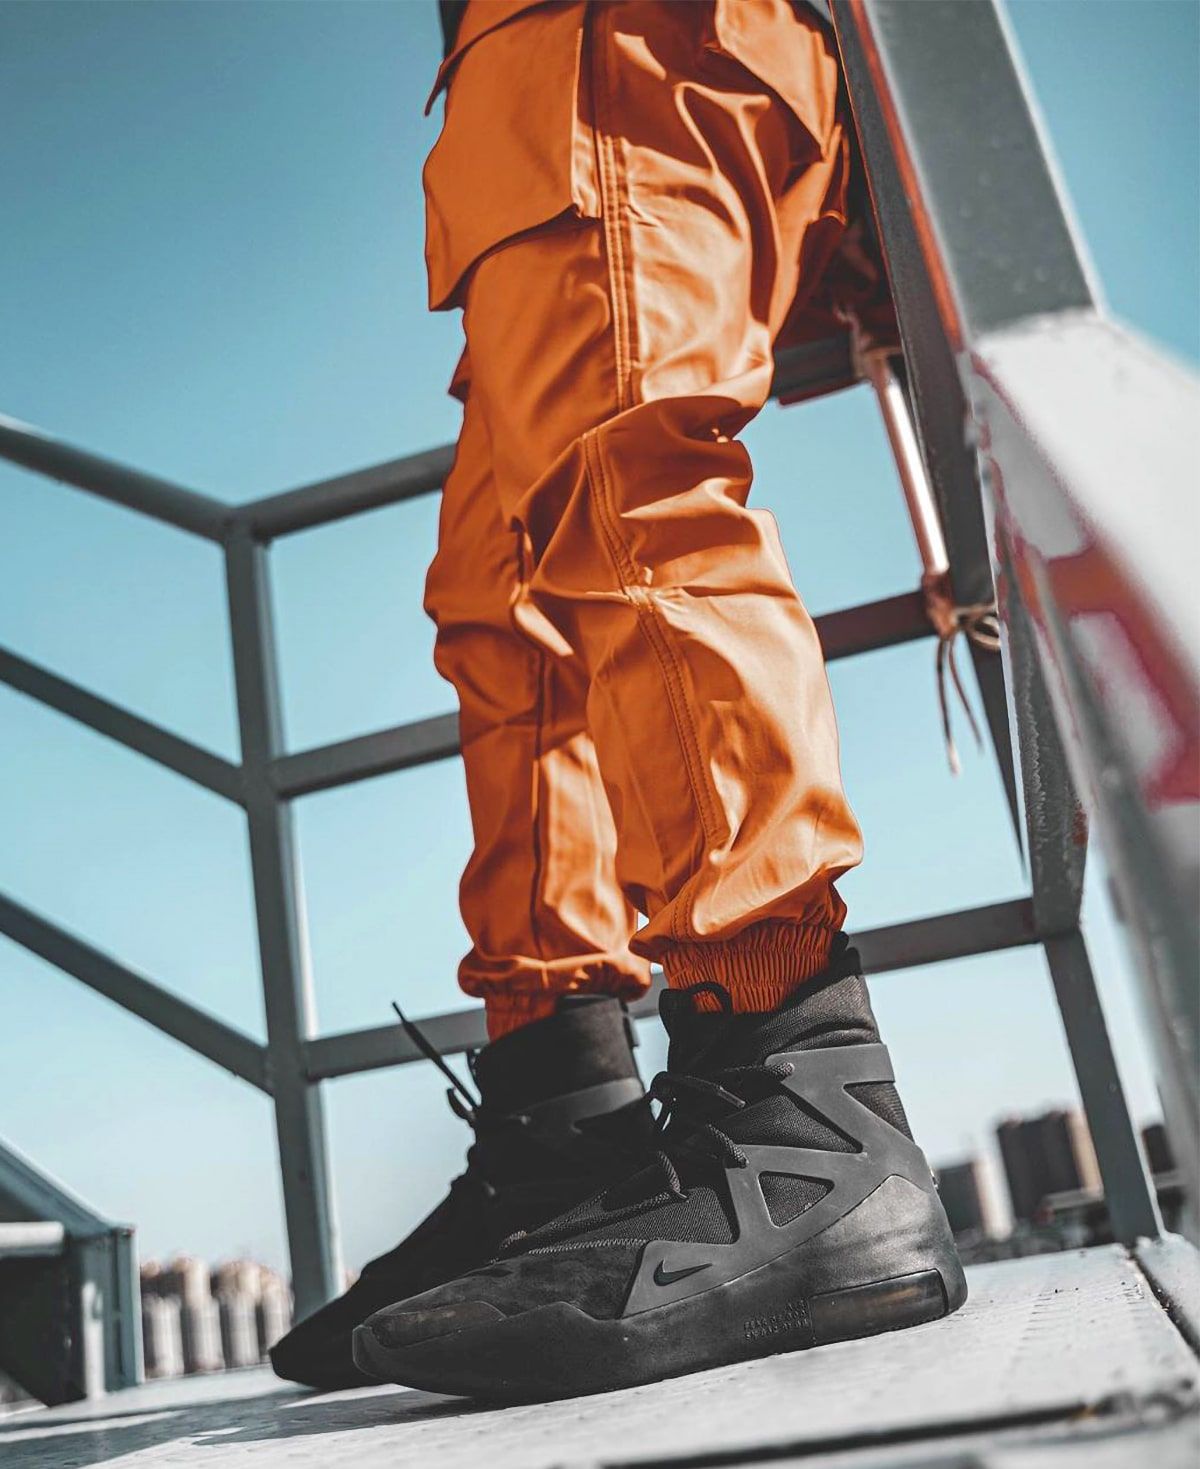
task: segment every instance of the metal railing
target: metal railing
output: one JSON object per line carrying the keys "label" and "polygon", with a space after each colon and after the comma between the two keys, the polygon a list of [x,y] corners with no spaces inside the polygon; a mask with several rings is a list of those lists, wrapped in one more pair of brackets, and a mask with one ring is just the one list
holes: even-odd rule
{"label": "metal railing", "polygon": [[[1079,469],[1061,424],[1040,440],[1020,416],[1031,379],[1012,328],[1025,327],[1036,350],[1047,320],[1067,320],[1066,364],[1078,370],[1097,331],[1117,343],[1122,373],[1134,349],[1097,312],[999,14],[988,1],[833,0],[837,29],[904,341],[907,382],[900,382],[941,518],[955,600],[963,606],[992,602],[994,557],[1001,574],[1004,659],[972,645],[973,662],[1010,805],[1024,832],[1032,887],[1028,898],[915,920],[854,936],[870,973],[1021,946],[1044,946],[1096,1147],[1116,1237],[1157,1236],[1160,1220],[1118,1074],[1079,923],[1086,836],[1072,771],[1105,819],[1101,824],[1116,881],[1137,900],[1126,914],[1135,937],[1170,1125],[1181,1156],[1195,1131],[1196,1031],[1189,975],[1195,968],[1195,926],[1178,903],[1188,858],[1170,821],[1161,822],[1086,651],[1071,596],[1055,578],[1051,527],[1086,513],[1103,569],[1123,574],[1121,610],[1174,650],[1180,607],[1142,594],[1119,539],[1107,538],[1108,481]],[[0,897],[0,932],[273,1097],[297,1315],[304,1315],[338,1290],[339,1269],[321,1081],[418,1059],[414,1046],[393,1026],[317,1035],[290,804],[295,797],[450,757],[458,750],[457,718],[451,713],[296,752],[284,748],[268,554],[274,539],[438,490],[451,459],[448,446],[234,507],[80,451],[17,422],[0,418],[0,457],[223,547],[242,760],[234,764],[18,656],[0,649],[0,681],[235,803],[247,814],[267,1038],[263,1045],[6,897]],[[934,635],[923,593],[916,590],[816,619],[826,657],[831,660]],[[781,352],[774,392],[806,397],[856,382],[861,370],[847,338]],[[422,1022],[438,1048],[452,1053],[484,1042],[482,1010],[472,1008]],[[936,69],[952,58],[973,69],[971,89],[945,89]],[[1085,429],[1111,448],[1125,429],[1115,413]],[[1189,650],[1171,697],[1195,691],[1197,662]],[[990,525],[976,469],[980,441],[996,518]],[[1002,146],[977,137],[981,115]],[[1177,591],[1172,566],[1155,590]],[[974,217],[983,245],[960,226]],[[1159,407],[1145,399],[1146,431]]]}
{"label": "metal railing", "polygon": [[[439,490],[453,453],[449,445],[234,507],[74,448],[35,429],[0,415],[0,458],[223,547],[242,759],[235,764],[1,647],[0,681],[243,808],[247,819],[267,1034],[265,1046],[0,893],[0,932],[273,1098],[297,1313],[303,1315],[336,1291],[339,1273],[320,1080],[416,1060],[419,1053],[394,1025],[317,1036],[290,801],[300,796],[447,758],[459,751],[457,715],[446,714],[305,750],[289,752],[284,744],[269,573],[269,546],[280,537]],[[832,659],[933,635],[921,594],[911,592],[817,619],[827,657]],[[915,964],[952,950],[970,954],[997,943],[1033,942],[1025,905],[1002,904],[948,934],[936,919],[906,935]],[[788,393],[827,386],[831,375],[845,376],[849,343],[837,339],[781,353],[774,391]],[[481,1009],[443,1014],[423,1022],[438,1048],[451,1053],[484,1043]],[[879,966],[904,962],[889,930],[862,939]]]}

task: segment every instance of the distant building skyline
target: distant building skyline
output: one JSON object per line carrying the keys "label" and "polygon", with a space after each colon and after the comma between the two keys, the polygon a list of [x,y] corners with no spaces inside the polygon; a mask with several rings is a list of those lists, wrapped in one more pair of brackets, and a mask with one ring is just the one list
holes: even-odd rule
{"label": "distant building skyline", "polygon": [[941,1165],[935,1169],[939,1192],[952,1231],[957,1235],[970,1232],[993,1238],[1004,1232],[1006,1222],[984,1159],[975,1157]]}
{"label": "distant building skyline", "polygon": [[1036,1218],[1039,1205],[1051,1194],[1100,1188],[1101,1181],[1092,1139],[1083,1112],[1077,1108],[1056,1108],[1035,1116],[1006,1118],[996,1125],[996,1136],[1004,1169],[1014,1220],[1032,1223]]}
{"label": "distant building skyline", "polygon": [[292,1321],[291,1290],[281,1274],[270,1267],[249,1259],[226,1260],[213,1266],[196,1256],[179,1254],[164,1262],[142,1261],[140,1272],[143,1355],[147,1378],[164,1378],[252,1366],[265,1360],[270,1347],[287,1331]]}

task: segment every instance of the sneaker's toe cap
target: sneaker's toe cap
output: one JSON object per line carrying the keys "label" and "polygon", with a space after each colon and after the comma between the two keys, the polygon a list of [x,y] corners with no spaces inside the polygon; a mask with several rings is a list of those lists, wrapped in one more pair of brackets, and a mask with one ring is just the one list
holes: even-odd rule
{"label": "sneaker's toe cap", "polygon": [[504,1319],[504,1313],[495,1306],[480,1300],[461,1300],[423,1305],[419,1301],[403,1302],[379,1312],[368,1319],[364,1326],[381,1346],[391,1349],[406,1347]]}
{"label": "sneaker's toe cap", "polygon": [[371,1381],[355,1366],[352,1349],[353,1322],[334,1324],[323,1318],[323,1313],[319,1312],[297,1324],[270,1349],[269,1356],[274,1371],[281,1378],[324,1391],[365,1386]]}

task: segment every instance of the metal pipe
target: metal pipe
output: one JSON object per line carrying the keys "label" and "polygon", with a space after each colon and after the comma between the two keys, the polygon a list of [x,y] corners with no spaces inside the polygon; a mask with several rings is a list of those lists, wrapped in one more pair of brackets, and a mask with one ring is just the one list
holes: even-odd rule
{"label": "metal pipe", "polygon": [[893,365],[891,354],[877,350],[866,350],[861,355],[863,371],[875,394],[895,461],[925,577],[931,579],[942,577],[948,572],[950,564],[940,518],[903,387]]}

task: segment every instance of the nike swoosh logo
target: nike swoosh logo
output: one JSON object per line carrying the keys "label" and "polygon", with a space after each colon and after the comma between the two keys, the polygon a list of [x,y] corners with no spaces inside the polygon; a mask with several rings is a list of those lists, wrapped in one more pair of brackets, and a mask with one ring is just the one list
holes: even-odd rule
{"label": "nike swoosh logo", "polygon": [[659,1286],[667,1286],[710,1267],[710,1262],[669,1272],[665,1267],[666,1261],[660,1261],[653,1272],[654,1283]]}

